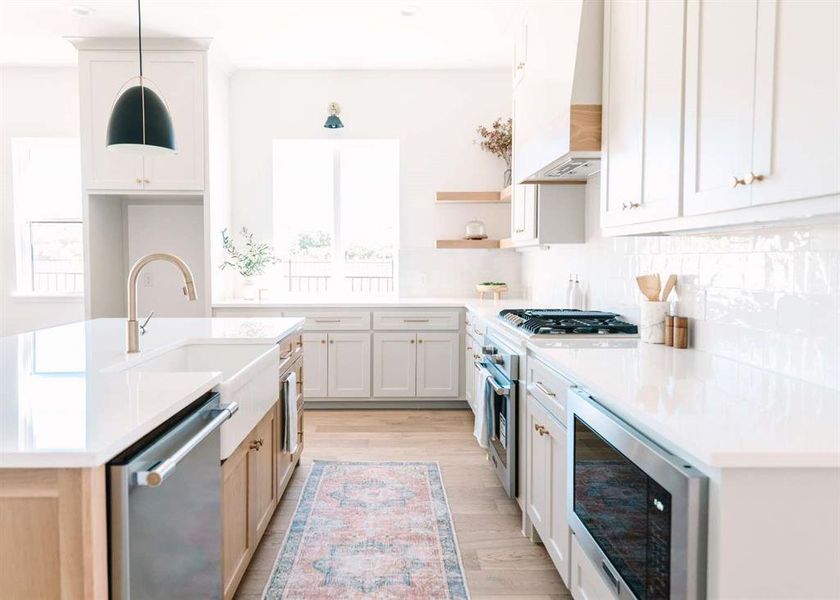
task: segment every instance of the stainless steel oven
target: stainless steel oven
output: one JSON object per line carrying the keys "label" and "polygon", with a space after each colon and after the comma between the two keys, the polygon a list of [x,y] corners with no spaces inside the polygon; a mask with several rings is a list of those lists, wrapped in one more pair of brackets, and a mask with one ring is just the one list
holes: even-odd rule
{"label": "stainless steel oven", "polygon": [[493,464],[507,494],[511,497],[517,497],[517,449],[518,445],[517,426],[517,394],[519,370],[519,357],[517,353],[498,338],[488,334],[485,338],[479,365],[488,375],[484,390],[486,417],[485,421],[488,434],[488,456]]}
{"label": "stainless steel oven", "polygon": [[619,599],[654,600],[669,598],[696,600],[705,598],[705,578],[708,480],[698,470],[659,446],[600,405],[584,390],[577,388],[569,391],[568,486],[569,523],[580,545]]}

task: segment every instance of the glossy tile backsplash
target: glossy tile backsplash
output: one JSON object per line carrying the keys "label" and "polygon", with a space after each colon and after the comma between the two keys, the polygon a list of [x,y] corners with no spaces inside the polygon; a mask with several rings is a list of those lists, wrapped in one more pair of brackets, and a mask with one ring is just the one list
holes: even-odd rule
{"label": "glossy tile backsplash", "polygon": [[585,291],[587,308],[617,311],[634,321],[638,320],[640,295],[634,279],[637,274],[660,272],[664,281],[669,273],[679,274],[677,313],[691,318],[691,346],[758,367],[840,389],[840,224],[825,224],[757,229],[750,231],[671,236],[603,238],[598,229],[598,181],[587,185],[587,243],[528,250],[522,253],[522,282],[527,298],[564,306],[568,274],[578,274]]}

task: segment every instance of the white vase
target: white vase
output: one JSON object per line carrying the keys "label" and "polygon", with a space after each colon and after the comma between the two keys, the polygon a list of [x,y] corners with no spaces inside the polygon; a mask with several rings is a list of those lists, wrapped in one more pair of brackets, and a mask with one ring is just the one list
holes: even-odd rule
{"label": "white vase", "polygon": [[245,278],[243,288],[243,299],[251,301],[257,299],[258,292],[257,287],[250,278]]}
{"label": "white vase", "polygon": [[663,344],[665,340],[665,317],[668,311],[669,303],[660,301],[643,301],[641,304],[639,329],[641,341],[646,343]]}

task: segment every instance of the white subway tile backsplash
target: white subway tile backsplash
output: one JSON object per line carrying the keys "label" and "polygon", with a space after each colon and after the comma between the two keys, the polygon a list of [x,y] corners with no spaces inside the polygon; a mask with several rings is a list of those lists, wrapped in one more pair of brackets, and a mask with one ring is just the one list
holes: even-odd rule
{"label": "white subway tile backsplash", "polygon": [[[566,305],[563,293],[568,272],[578,273],[587,290],[588,308],[619,312],[636,321],[640,296],[634,280],[639,273],[659,272],[663,279],[672,271],[679,275],[677,291],[679,313],[692,319],[690,338],[691,346],[746,364],[744,385],[755,379],[755,369],[770,370],[840,390],[840,224],[801,225],[714,234],[613,238],[603,238],[594,219],[590,219],[586,245],[552,246],[546,251],[522,252],[522,281],[535,301]],[[597,181],[587,186],[588,214],[596,214],[599,191]],[[563,285],[552,285],[551,277],[562,279]]]}

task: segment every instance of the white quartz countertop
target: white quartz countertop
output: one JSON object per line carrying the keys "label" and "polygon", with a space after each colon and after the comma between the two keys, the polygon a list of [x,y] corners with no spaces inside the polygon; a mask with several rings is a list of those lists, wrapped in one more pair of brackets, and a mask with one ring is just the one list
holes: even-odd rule
{"label": "white quartz countertop", "polygon": [[302,296],[279,300],[246,301],[242,300],[213,301],[212,308],[271,308],[275,309],[292,308],[414,308],[433,308],[437,307],[466,308],[476,307],[491,310],[495,309],[496,313],[503,308],[513,308],[532,307],[534,302],[516,298],[506,298],[496,301],[489,297],[484,300],[480,300],[476,297],[415,297],[379,298],[360,298],[352,296],[322,296]]}
{"label": "white quartz countertop", "polygon": [[601,404],[668,450],[701,468],[774,467],[840,467],[840,392],[770,372],[697,350],[682,350],[630,340],[540,341],[527,343],[531,352],[588,391]]}
{"label": "white quartz countertop", "polygon": [[152,320],[147,333],[140,338],[141,354],[129,358],[125,353],[125,319],[97,319],[0,338],[0,468],[38,468],[93,467],[103,464],[221,382],[220,372],[121,372],[113,367],[127,366],[187,343],[202,342],[231,344],[260,342],[275,343],[302,328],[303,318],[162,318]]}

